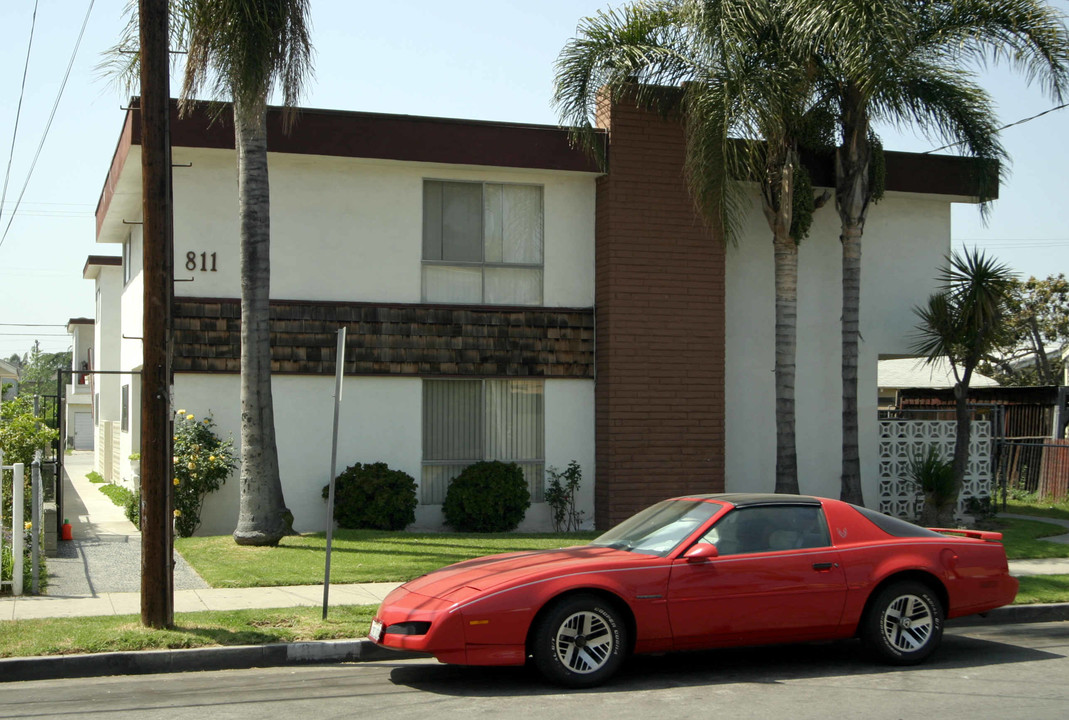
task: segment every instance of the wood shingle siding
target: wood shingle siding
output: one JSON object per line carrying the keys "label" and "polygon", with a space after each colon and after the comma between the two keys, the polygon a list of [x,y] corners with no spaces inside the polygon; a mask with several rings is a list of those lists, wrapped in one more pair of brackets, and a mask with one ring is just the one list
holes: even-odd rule
{"label": "wood shingle siding", "polygon": [[[347,326],[347,375],[594,378],[594,309],[535,309],[283,301],[271,302],[272,372],[283,374],[333,374],[337,329]],[[238,373],[240,352],[240,305],[236,299],[176,298],[174,305],[174,371],[181,372]]]}

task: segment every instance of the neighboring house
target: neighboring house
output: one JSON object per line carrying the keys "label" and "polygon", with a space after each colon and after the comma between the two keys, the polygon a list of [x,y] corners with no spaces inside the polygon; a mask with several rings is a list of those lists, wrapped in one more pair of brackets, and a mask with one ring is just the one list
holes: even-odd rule
{"label": "neighboring house", "polygon": [[3,392],[0,401],[14,398],[17,394],[19,373],[17,368],[8,361],[0,359],[0,392],[4,386],[11,386],[7,392]]}
{"label": "neighboring house", "polygon": [[[511,459],[523,466],[534,500],[521,529],[547,529],[551,518],[542,497],[544,468],[578,461],[584,474],[578,506],[602,528],[661,498],[686,493],[772,490],[775,466],[772,241],[756,198],[739,245],[727,247],[698,221],[682,173],[683,136],[677,121],[628,105],[607,107],[598,140],[607,149],[608,173],[570,144],[567,130],[555,127],[302,109],[292,134],[282,134],[279,110],[268,112],[271,180],[273,382],[280,465],[286,499],[300,532],[324,528],[326,510],[320,494],[329,470],[336,330],[348,328],[338,464],[383,461],[412,475],[419,482],[418,526],[439,528],[447,482],[466,464],[479,459]],[[203,109],[183,118],[172,112],[175,284],[174,321],[174,408],[214,417],[221,432],[239,440],[239,246],[233,133],[226,114],[213,121]],[[876,361],[879,356],[907,352],[913,305],[934,290],[930,272],[950,250],[951,202],[969,202],[976,193],[963,162],[949,157],[887,153],[887,196],[870,212],[865,235],[860,371],[861,450],[866,498],[876,501]],[[800,248],[797,425],[799,470],[802,492],[838,496],[840,468],[840,253],[838,217],[826,208]],[[97,211],[97,242],[122,245],[120,316],[98,304],[97,340],[107,333],[113,357],[95,367],[138,371],[141,361],[140,119],[136,109],[128,112]],[[201,533],[230,533],[237,515],[237,478],[207,500]],[[129,390],[109,389],[130,420],[112,455],[122,457],[138,447],[136,379]],[[830,161],[816,171],[815,185],[832,183]],[[101,292],[109,266],[86,272]],[[99,420],[111,417],[101,394]]]}
{"label": "neighboring house", "polygon": [[[883,359],[878,361],[878,393],[880,410],[896,407],[898,391],[907,388],[953,388],[956,382],[951,365],[946,358],[941,358],[929,363],[922,357],[911,357],[907,358]],[[995,387],[1000,384],[991,378],[974,371],[970,381],[970,388]]]}
{"label": "neighboring house", "polygon": [[88,371],[93,370],[94,356],[94,320],[85,318],[71,318],[67,324],[67,332],[72,336],[72,372],[67,375],[64,402],[64,422],[66,447],[78,450],[92,450],[95,444],[94,437],[92,377]]}
{"label": "neighboring house", "polygon": [[[95,285],[95,315],[92,368],[95,371],[117,371],[121,369],[120,356],[121,344],[125,342],[122,337],[120,305],[124,287],[124,265],[121,257],[90,255],[83,269],[83,278],[93,280]],[[122,482],[121,469],[127,464],[120,461],[119,440],[123,394],[120,375],[103,372],[95,372],[90,376],[95,440],[95,469],[109,482]]]}

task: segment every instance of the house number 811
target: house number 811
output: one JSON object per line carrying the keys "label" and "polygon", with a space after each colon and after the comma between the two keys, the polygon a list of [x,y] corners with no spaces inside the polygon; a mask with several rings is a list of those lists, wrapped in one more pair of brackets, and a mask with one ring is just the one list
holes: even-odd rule
{"label": "house number 811", "polygon": [[185,266],[187,270],[192,271],[199,270],[203,272],[209,271],[216,272],[216,252],[209,253],[203,252],[199,253],[199,269],[198,266],[198,260],[197,253],[193,251],[189,251],[186,255],[186,262]]}

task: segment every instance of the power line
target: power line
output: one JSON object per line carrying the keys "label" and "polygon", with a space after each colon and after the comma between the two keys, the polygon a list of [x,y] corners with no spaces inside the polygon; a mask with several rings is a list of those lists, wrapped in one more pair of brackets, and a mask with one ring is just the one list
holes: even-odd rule
{"label": "power line", "polygon": [[70,337],[70,335],[66,333],[10,333],[0,332],[0,336],[17,337]]}
{"label": "power line", "polygon": [[0,323],[0,326],[7,328],[64,328],[67,326],[56,323]]}
{"label": "power line", "polygon": [[2,208],[5,201],[13,159],[21,110],[27,77],[35,26],[38,3],[36,0],[31,20],[31,27],[24,66],[24,70],[20,90],[20,94],[17,106],[9,159],[7,164],[2,192],[0,196],[0,216],[2,216]]}
{"label": "power line", "polygon": [[0,326],[7,328],[64,328],[67,326],[56,323],[0,323]]}
{"label": "power line", "polygon": [[1069,247],[1069,239],[1030,239],[994,238],[990,239],[974,238],[956,238],[952,241],[959,244],[974,244],[989,248],[1020,248],[1027,249],[1044,248]]}
{"label": "power line", "polygon": [[29,183],[59,105],[85,31],[95,0],[90,0],[89,5],[56,98],[25,181],[0,241],[0,248],[3,245]]}
{"label": "power line", "polygon": [[[1009,128],[1027,123],[1053,112],[1069,107],[1069,103],[1063,103],[1063,104],[1050,108],[1035,115],[1021,119],[998,128],[997,133]],[[964,144],[964,142],[956,142],[926,151],[921,154],[929,154],[954,147]]]}

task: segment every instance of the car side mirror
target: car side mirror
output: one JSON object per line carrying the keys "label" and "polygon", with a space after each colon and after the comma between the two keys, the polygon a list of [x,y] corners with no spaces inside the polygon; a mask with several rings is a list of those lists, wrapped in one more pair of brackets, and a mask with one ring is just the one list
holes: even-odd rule
{"label": "car side mirror", "polygon": [[692,547],[683,555],[687,562],[704,562],[719,556],[717,546],[707,543],[699,543]]}

